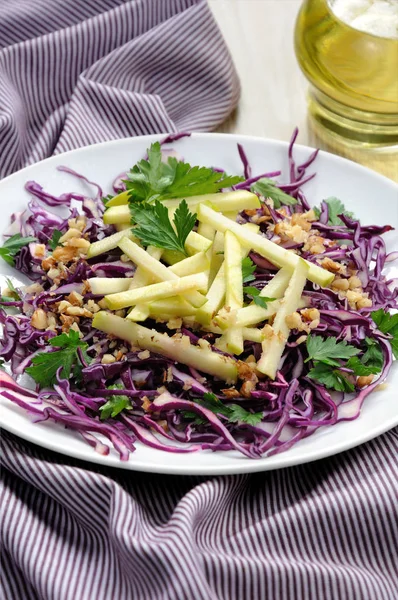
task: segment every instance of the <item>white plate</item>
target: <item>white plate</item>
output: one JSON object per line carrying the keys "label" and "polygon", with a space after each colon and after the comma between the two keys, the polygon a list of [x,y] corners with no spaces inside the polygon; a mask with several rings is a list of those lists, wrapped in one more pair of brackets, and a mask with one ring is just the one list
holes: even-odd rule
{"label": "white plate", "polygon": [[[176,474],[225,474],[261,471],[300,464],[338,453],[370,440],[398,424],[397,392],[398,388],[398,363],[394,363],[386,389],[372,394],[365,402],[360,417],[356,420],[322,428],[284,453],[268,458],[251,460],[233,451],[213,453],[205,451],[184,455],[165,453],[137,444],[137,449],[126,463],[121,463],[115,450],[105,457],[99,455],[73,432],[51,423],[32,424],[24,412],[7,399],[0,399],[1,421],[4,428],[25,439],[52,450],[77,458],[110,466],[142,471]],[[165,136],[148,136],[99,144],[56,156],[22,170],[0,182],[0,199],[3,209],[0,218],[0,232],[8,225],[10,213],[25,208],[29,197],[23,188],[27,180],[35,180],[49,192],[57,194],[70,191],[87,192],[87,186],[69,175],[55,170],[58,165],[65,165],[83,174],[89,179],[102,185],[105,193],[111,192],[110,185],[116,175],[132,166],[144,153],[149,143]],[[318,175],[303,188],[311,204],[319,204],[324,197],[336,196],[366,224],[391,224],[398,229],[398,186],[391,181],[354,163],[333,155],[321,152],[312,168]],[[219,134],[195,134],[172,145],[192,164],[222,167],[232,174],[241,173],[242,169],[236,147],[237,142],[242,143],[247,153],[255,174],[281,169],[287,178],[287,143],[250,137]],[[297,164],[304,161],[312,151],[308,148],[296,145],[295,154]],[[389,249],[398,249],[398,234],[394,231],[385,236]],[[3,275],[19,275],[2,261],[0,268]],[[398,277],[398,268],[390,265],[389,270],[392,276]]]}

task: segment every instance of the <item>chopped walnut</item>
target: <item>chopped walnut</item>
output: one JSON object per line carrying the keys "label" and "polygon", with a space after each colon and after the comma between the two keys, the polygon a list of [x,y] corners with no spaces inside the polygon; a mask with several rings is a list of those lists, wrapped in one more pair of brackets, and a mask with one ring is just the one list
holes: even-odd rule
{"label": "chopped walnut", "polygon": [[168,329],[172,330],[176,330],[181,328],[182,324],[182,318],[173,318],[168,321],[166,325]]}
{"label": "chopped walnut", "polygon": [[255,383],[257,383],[258,379],[255,372],[254,368],[249,364],[245,362],[238,360],[237,362],[238,374],[239,378],[245,381],[251,381]]}
{"label": "chopped walnut", "polygon": [[283,221],[276,224],[274,228],[275,234],[281,237],[286,239],[290,239],[297,243],[305,243],[308,239],[308,232],[304,230],[301,226],[297,225],[292,225],[285,221]]}
{"label": "chopped walnut", "polygon": [[66,311],[71,305],[68,301],[64,300],[63,300],[59,302],[57,309],[59,313],[62,313]]}
{"label": "chopped walnut", "polygon": [[296,225],[302,228],[306,232],[310,231],[311,227],[311,223],[306,219],[305,214],[297,213],[292,214],[291,223],[294,227]]}
{"label": "chopped walnut", "polygon": [[372,301],[368,298],[368,294],[365,292],[349,290],[346,293],[347,300],[351,308],[355,309],[366,308],[372,306]]}
{"label": "chopped walnut", "polygon": [[296,329],[299,331],[304,331],[308,333],[309,333],[310,329],[309,325],[302,320],[301,315],[297,312],[295,312],[290,315],[287,315],[285,319],[286,324],[289,328],[290,329]]}
{"label": "chopped walnut", "polygon": [[40,330],[44,330],[47,328],[48,324],[46,312],[42,309],[41,310],[40,308],[35,310],[31,318],[31,326],[36,329]]}
{"label": "chopped walnut", "polygon": [[368,376],[362,376],[358,377],[357,382],[358,387],[362,388],[367,386],[371,384],[373,382],[374,376],[375,375],[370,375]]}
{"label": "chopped walnut", "polygon": [[61,271],[59,269],[55,268],[51,268],[47,273],[48,278],[54,280],[60,276],[61,275]]}
{"label": "chopped walnut", "polygon": [[349,288],[349,284],[348,280],[343,278],[339,277],[335,278],[331,285],[332,288],[339,291],[347,291]]}
{"label": "chopped walnut", "polygon": [[102,309],[106,309],[107,307],[107,305],[105,299],[100,299],[102,300],[98,301],[98,306]]}
{"label": "chopped walnut", "polygon": [[371,299],[369,298],[364,297],[357,301],[357,307],[358,309],[367,308],[371,307],[372,305],[373,304]]}
{"label": "chopped walnut", "polygon": [[348,280],[349,284],[349,288],[350,290],[354,290],[358,288],[362,288],[362,283],[360,279],[356,275],[352,275]]}
{"label": "chopped walnut", "polygon": [[267,324],[263,327],[262,331],[264,339],[271,339],[274,335],[274,331],[271,325]]}
{"label": "chopped walnut", "polygon": [[71,229],[76,229],[80,232],[81,232],[85,229],[87,221],[86,217],[85,217],[81,215],[76,218],[72,218],[68,220],[68,224]]}
{"label": "chopped walnut", "polygon": [[92,299],[89,299],[85,305],[84,304],[84,308],[94,313],[98,312],[100,309],[99,305]]}
{"label": "chopped walnut", "polygon": [[151,406],[151,402],[147,396],[143,396],[142,399],[142,408],[146,413],[149,409],[150,404]]}
{"label": "chopped walnut", "polygon": [[71,306],[67,308],[65,312],[69,315],[71,316],[86,317],[91,318],[93,317],[93,313],[84,308],[76,306]]}
{"label": "chopped walnut", "polygon": [[101,363],[105,365],[114,363],[115,361],[116,363],[116,357],[111,354],[105,353],[107,354],[104,354],[101,360]]}
{"label": "chopped walnut", "polygon": [[67,247],[72,247],[80,250],[85,252],[89,248],[90,244],[91,243],[87,240],[82,238],[74,238],[76,237],[69,239],[67,242]]}
{"label": "chopped walnut", "polygon": [[233,398],[240,397],[240,393],[236,388],[232,387],[232,388],[223,389],[221,390],[223,394],[224,395],[228,398]]}
{"label": "chopped walnut", "polygon": [[73,290],[66,298],[66,299],[71,305],[76,306],[81,306],[83,303],[83,296],[78,293],[74,291]]}
{"label": "chopped walnut", "polygon": [[325,245],[326,240],[321,236],[315,234],[309,235],[307,240],[303,247],[303,250],[315,255],[316,254],[321,254],[325,252]]}
{"label": "chopped walnut", "polygon": [[53,253],[53,258],[57,261],[63,262],[64,263],[68,263],[72,261],[77,255],[78,249],[71,246],[58,246]]}
{"label": "chopped walnut", "polygon": [[79,229],[71,228],[67,230],[65,234],[64,233],[60,239],[59,238],[59,243],[62,244],[72,238],[81,236],[81,232]]}
{"label": "chopped walnut", "polygon": [[316,319],[320,319],[320,313],[318,309],[314,308],[306,308],[302,310],[301,309],[300,313],[303,318],[307,321],[312,321]]}
{"label": "chopped walnut", "polygon": [[346,266],[331,259],[327,257],[326,257],[320,261],[320,265],[325,269],[335,274],[338,273],[343,275],[346,274]]}
{"label": "chopped walnut", "polygon": [[67,333],[69,331],[73,324],[78,324],[79,320],[78,317],[69,316],[61,313],[60,318],[62,325],[62,332],[66,332]]}
{"label": "chopped walnut", "polygon": [[241,395],[246,398],[250,398],[251,397],[251,393],[255,388],[256,386],[254,381],[245,381],[241,387],[240,390]]}
{"label": "chopped walnut", "polygon": [[303,324],[300,314],[297,312],[295,312],[291,314],[286,316],[285,320],[286,324],[289,328],[290,329],[300,329]]}
{"label": "chopped walnut", "polygon": [[47,322],[48,324],[46,330],[52,331],[56,331],[57,323],[56,315],[54,313],[50,312],[48,313],[47,314]]}

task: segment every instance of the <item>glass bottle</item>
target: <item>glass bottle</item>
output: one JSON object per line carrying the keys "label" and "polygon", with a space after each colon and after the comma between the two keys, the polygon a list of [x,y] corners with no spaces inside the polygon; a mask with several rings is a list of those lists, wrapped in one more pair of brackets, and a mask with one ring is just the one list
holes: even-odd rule
{"label": "glass bottle", "polygon": [[326,148],[364,163],[398,180],[398,39],[380,37],[354,28],[340,20],[332,11],[332,0],[304,0],[297,19],[295,33],[295,51],[300,67],[310,83],[308,102],[310,127],[317,143]]}

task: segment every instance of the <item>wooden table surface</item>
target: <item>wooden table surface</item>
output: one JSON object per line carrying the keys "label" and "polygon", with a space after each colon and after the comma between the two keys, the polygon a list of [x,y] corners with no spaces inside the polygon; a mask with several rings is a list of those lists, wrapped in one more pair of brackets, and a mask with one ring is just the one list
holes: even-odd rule
{"label": "wooden table surface", "polygon": [[219,127],[218,131],[245,134],[284,140],[289,140],[295,126],[299,127],[299,143],[315,146],[347,156],[398,181],[398,153],[396,149],[391,153],[387,150],[374,152],[357,148],[344,150],[334,142],[316,139],[308,126],[306,95],[308,84],[296,61],[293,42],[295,21],[302,0],[209,0],[210,5],[232,55],[242,86],[241,99],[237,109],[226,122]]}

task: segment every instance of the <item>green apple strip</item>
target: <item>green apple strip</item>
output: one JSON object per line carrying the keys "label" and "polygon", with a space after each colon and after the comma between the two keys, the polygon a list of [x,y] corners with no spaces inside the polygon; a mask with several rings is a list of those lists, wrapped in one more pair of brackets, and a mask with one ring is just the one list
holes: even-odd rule
{"label": "green apple strip", "polygon": [[258,370],[272,379],[275,379],[277,369],[289,336],[289,328],[286,322],[286,317],[296,311],[299,306],[302,293],[306,283],[309,272],[309,267],[307,262],[299,258],[298,263],[293,273],[274,321],[272,328],[271,336],[265,338],[262,344],[262,354],[257,366]]}
{"label": "green apple strip", "polygon": [[200,223],[197,230],[197,233],[213,242],[216,231],[215,230],[212,226],[202,223]]}
{"label": "green apple strip", "polygon": [[[235,322],[236,325],[242,327],[255,325],[265,320],[267,320],[275,314],[279,307],[280,303],[276,301],[274,302],[269,302],[266,308],[261,307],[252,302],[249,306],[244,307],[237,311]],[[286,289],[293,272],[288,268],[282,268],[275,274],[273,278],[268,284],[264,286],[259,295],[265,297],[278,299],[282,297]],[[230,314],[225,311],[221,311],[215,318],[215,322],[224,330],[231,326]]]}
{"label": "green apple strip", "polygon": [[[235,313],[239,309],[243,307],[243,290],[242,267],[242,257],[241,246],[236,236],[229,231],[225,231],[224,258],[225,278],[226,288],[225,299],[226,307]],[[226,342],[228,351],[239,356],[243,351],[243,335],[242,328],[235,325],[233,325],[227,329],[226,336]]]}
{"label": "green apple strip", "polygon": [[103,220],[105,224],[112,224],[112,225],[124,223],[131,223],[131,217],[130,210],[128,204],[123,204],[125,205],[120,205],[112,206],[106,210],[103,216]]}
{"label": "green apple strip", "polygon": [[127,316],[127,319],[134,321],[145,321],[150,315],[149,306],[145,304],[139,304],[133,308]]}
{"label": "green apple strip", "polygon": [[105,300],[108,307],[112,310],[117,310],[143,303],[147,303],[177,295],[194,289],[203,291],[207,290],[208,278],[205,273],[200,273],[184,277],[176,279],[178,280],[165,281],[123,292],[112,294],[105,296]]}
{"label": "green apple strip", "polygon": [[[155,282],[153,277],[141,266],[138,266],[131,281],[129,289],[134,289],[148,285]],[[159,261],[162,255],[162,249],[152,246],[148,246],[146,251],[150,256]]]}
{"label": "green apple strip", "polygon": [[177,337],[170,337],[166,334],[162,334],[158,332],[104,311],[101,311],[95,314],[93,321],[93,327],[109,334],[113,335],[142,349],[146,349],[154,353],[160,354],[181,363],[197,369],[202,372],[212,375],[228,383],[235,383],[237,379],[237,369],[236,362],[232,359],[214,352],[209,348],[203,348],[192,345],[187,336]]}
{"label": "green apple strip", "polygon": [[200,252],[205,252],[212,246],[212,241],[193,231],[188,234],[185,244],[185,249],[187,253],[191,255]]}
{"label": "green apple strip", "polygon": [[152,317],[162,317],[166,316],[166,320],[175,317],[185,317],[194,315],[196,311],[189,302],[188,302],[181,297],[175,297],[157,301],[147,305]]}
{"label": "green apple strip", "polygon": [[[258,197],[254,194],[250,192],[242,190],[237,190],[232,192],[208,194],[186,198],[186,201],[191,212],[196,210],[199,205],[203,203],[210,204],[214,210],[225,212],[241,211],[247,209],[259,208],[261,204]],[[104,214],[104,224],[118,224],[126,222],[130,222],[130,212],[128,204],[128,192],[123,192],[108,202],[108,207]],[[162,202],[166,207],[173,211],[177,208],[183,198],[166,200]]]}
{"label": "green apple strip", "polygon": [[135,237],[131,230],[124,230],[111,235],[91,244],[88,250],[87,258],[92,258],[105,253],[109,252],[114,249],[118,247],[119,243],[124,237],[137,243],[138,241]]}
{"label": "green apple strip", "polygon": [[[246,229],[241,225],[230,220],[224,216],[205,205],[201,204],[198,208],[198,217],[199,221],[207,223],[213,226],[219,231],[225,232],[228,231],[234,233],[242,245],[257,252],[274,264],[279,267],[289,267],[294,270],[300,259],[299,256],[293,252],[283,248],[259,234],[254,233]],[[308,263],[309,267],[308,278],[313,282],[323,287],[327,286],[334,280],[334,275],[318,266]]]}
{"label": "green apple strip", "polygon": [[209,284],[211,285],[215,278],[224,260],[224,234],[217,231],[215,235],[211,251],[210,271],[209,278]]}
{"label": "green apple strip", "polygon": [[223,263],[219,270],[206,295],[207,302],[200,308],[198,310],[196,314],[196,320],[200,323],[205,324],[209,324],[212,319],[221,307],[225,297],[226,286],[225,279],[225,268]]}
{"label": "green apple strip", "polygon": [[[243,190],[237,190],[229,192],[211,194],[207,194],[196,196],[192,196],[185,199],[191,212],[196,211],[198,206],[203,203],[209,204],[216,210],[221,212],[232,211],[239,212],[246,209],[260,208],[261,204],[258,197],[254,193]],[[178,207],[182,199],[178,199],[163,200],[163,204],[172,210]]]}
{"label": "green apple strip", "polygon": [[198,273],[205,271],[209,269],[209,260],[207,256],[204,252],[200,252],[195,254],[167,268],[172,272],[179,277],[181,277]]}
{"label": "green apple strip", "polygon": [[92,293],[98,295],[104,295],[116,293],[123,292],[128,290],[132,280],[131,278],[116,278],[96,277],[87,280],[89,284]]}
{"label": "green apple strip", "polygon": [[[139,267],[141,267],[146,271],[157,281],[168,281],[177,280],[180,278],[163,264],[149,254],[137,244],[126,238],[124,238],[119,242],[119,246],[124,253]],[[189,301],[193,306],[198,307],[202,306],[206,302],[206,298],[195,289],[184,294],[185,299]]]}
{"label": "green apple strip", "polygon": [[126,190],[113,197],[112,199],[107,202],[107,208],[110,207],[124,205],[128,204],[129,196],[129,192]]}

